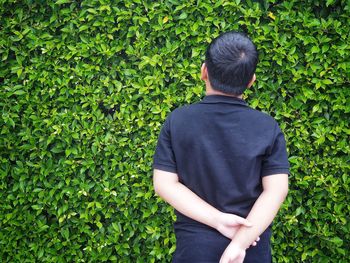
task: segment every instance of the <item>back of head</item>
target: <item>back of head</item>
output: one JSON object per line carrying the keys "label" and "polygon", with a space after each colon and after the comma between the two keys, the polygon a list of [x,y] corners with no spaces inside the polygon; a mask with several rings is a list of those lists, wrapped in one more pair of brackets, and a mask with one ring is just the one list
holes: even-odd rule
{"label": "back of head", "polygon": [[247,87],[249,83],[252,79],[255,72],[258,59],[258,53],[255,46],[248,37],[241,33],[231,31],[222,34],[212,41],[206,52],[206,59],[205,63],[207,68],[209,81],[213,89],[229,94],[236,95],[241,95]]}

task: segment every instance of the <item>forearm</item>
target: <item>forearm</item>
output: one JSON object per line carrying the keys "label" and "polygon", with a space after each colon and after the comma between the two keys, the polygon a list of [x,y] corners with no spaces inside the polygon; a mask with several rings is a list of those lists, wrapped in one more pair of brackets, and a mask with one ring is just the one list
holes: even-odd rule
{"label": "forearm", "polygon": [[[178,174],[155,169],[154,172],[153,180],[155,192],[179,212],[187,217],[211,227],[215,229],[223,235],[232,240],[240,225],[244,225],[250,228],[251,223],[246,219],[233,214],[223,213],[205,201],[184,185],[178,181]],[[256,243],[252,242],[253,246]]]}
{"label": "forearm", "polygon": [[231,243],[235,243],[246,249],[247,249],[254,240],[263,233],[272,222],[285,198],[285,195],[283,194],[276,196],[276,194],[272,192],[264,191],[259,197],[255,203],[249,214],[247,218],[252,224],[252,227],[247,228],[242,225],[234,237]]}
{"label": "forearm", "polygon": [[194,220],[214,228],[216,228],[220,211],[215,208],[207,203],[189,189],[179,182],[174,182],[170,184],[164,184],[156,189],[156,193],[179,212],[184,215]]}

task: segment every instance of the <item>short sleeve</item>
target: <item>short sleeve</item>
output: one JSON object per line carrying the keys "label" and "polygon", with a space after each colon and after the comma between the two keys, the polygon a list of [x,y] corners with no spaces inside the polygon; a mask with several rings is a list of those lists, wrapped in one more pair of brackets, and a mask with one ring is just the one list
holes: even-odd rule
{"label": "short sleeve", "polygon": [[161,130],[159,135],[155,153],[153,159],[153,168],[156,169],[163,170],[168,172],[172,172],[176,173],[177,169],[175,157],[172,145],[171,137],[170,120],[170,116],[168,116],[168,117],[164,123]]}
{"label": "short sleeve", "polygon": [[261,176],[266,176],[276,174],[289,174],[289,165],[285,139],[283,134],[278,125],[276,123],[274,135],[272,143],[263,159]]}

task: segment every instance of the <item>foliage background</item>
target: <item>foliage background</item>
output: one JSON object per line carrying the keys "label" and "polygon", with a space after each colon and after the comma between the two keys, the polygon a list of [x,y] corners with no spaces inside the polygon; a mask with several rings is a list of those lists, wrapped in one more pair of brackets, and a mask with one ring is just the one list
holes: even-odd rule
{"label": "foliage background", "polygon": [[171,208],[154,196],[151,179],[152,158],[159,130],[167,114],[178,106],[200,100],[205,90],[198,75],[207,44],[220,33],[229,30],[240,30],[248,33],[257,45],[260,53],[260,61],[257,72],[258,81],[253,91],[245,93],[250,106],[269,113],[278,120],[286,136],[292,169],[290,193],[274,225],[273,252],[275,262],[349,262],[350,219],[349,138],[350,103],[349,98],[350,2],[341,0],[242,1],[178,0],[156,1],[144,0],[112,1],[100,0],[82,1],[60,0],[56,1],[14,0],[0,0],[0,75],[1,91],[0,228],[0,257],[2,262],[169,262],[175,247],[172,225],[173,216]]}

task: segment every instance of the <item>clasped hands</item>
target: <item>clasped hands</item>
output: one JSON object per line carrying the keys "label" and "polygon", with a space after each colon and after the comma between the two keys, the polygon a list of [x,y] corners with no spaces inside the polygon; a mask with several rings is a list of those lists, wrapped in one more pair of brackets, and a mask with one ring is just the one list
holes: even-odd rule
{"label": "clasped hands", "polygon": [[[226,237],[232,240],[237,232],[241,226],[247,227],[251,227],[253,225],[246,219],[232,214],[226,213],[220,213],[217,223],[216,230]],[[231,242],[224,252],[220,260],[220,263],[243,263],[244,257],[245,259],[246,249],[239,244]],[[260,239],[259,237],[250,245],[255,247]]]}

